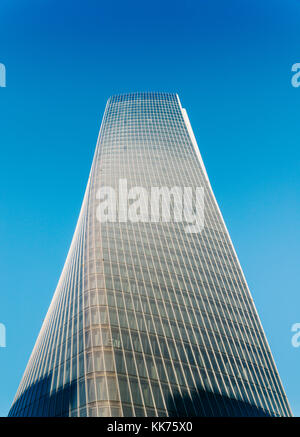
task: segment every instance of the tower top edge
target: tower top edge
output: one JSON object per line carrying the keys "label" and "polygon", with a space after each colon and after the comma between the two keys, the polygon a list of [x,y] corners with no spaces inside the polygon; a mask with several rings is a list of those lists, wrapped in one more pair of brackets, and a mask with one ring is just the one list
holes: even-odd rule
{"label": "tower top edge", "polygon": [[177,93],[162,92],[154,91],[146,91],[144,92],[141,91],[137,92],[125,93],[115,94],[113,95],[108,98],[108,103],[112,102],[121,101],[126,101],[142,99],[156,99],[156,98],[169,100],[173,100],[177,99]]}

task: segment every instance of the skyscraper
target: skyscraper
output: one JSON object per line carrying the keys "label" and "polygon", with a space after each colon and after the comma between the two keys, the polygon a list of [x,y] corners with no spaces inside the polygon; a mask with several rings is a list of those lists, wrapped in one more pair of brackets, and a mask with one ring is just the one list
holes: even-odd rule
{"label": "skyscraper", "polygon": [[[108,100],[100,131],[94,158],[80,214],[69,252],[53,298],[10,411],[11,416],[290,416],[291,411],[243,273],[216,201],[187,115],[176,94],[151,92],[116,95]],[[154,193],[164,188],[159,197],[159,210],[148,212],[153,200],[140,194]],[[202,215],[195,216],[196,208],[190,194],[202,192]],[[190,216],[184,210],[181,221],[177,193],[189,193],[181,207],[190,206]],[[190,229],[191,218],[199,218],[196,228]],[[139,207],[130,214],[129,209],[138,199]],[[109,196],[118,203],[116,209],[108,202]],[[169,202],[169,214],[162,215]],[[131,196],[124,200],[131,189]]]}

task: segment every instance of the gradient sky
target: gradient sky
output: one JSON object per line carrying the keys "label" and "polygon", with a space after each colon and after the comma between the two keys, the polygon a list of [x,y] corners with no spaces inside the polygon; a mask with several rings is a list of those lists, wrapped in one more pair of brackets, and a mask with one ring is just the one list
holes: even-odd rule
{"label": "gradient sky", "polygon": [[114,1],[104,2],[93,0],[0,0],[0,60],[7,68],[7,88],[0,88],[0,141],[1,149],[0,172],[0,320],[7,328],[7,348],[0,348],[0,415],[7,415],[59,278],[76,223],[107,98],[114,93],[138,91],[158,91],[177,92],[188,114],[217,199],[238,254],[294,414],[300,416],[300,349],[291,346],[291,326],[300,320],[299,268],[300,178],[300,88],[291,87],[292,65],[300,60],[300,0],[188,0]]}

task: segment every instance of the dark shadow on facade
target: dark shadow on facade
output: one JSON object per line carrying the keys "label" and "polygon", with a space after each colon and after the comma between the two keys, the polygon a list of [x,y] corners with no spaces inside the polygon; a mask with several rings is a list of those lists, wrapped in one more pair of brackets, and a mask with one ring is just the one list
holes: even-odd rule
{"label": "dark shadow on facade", "polygon": [[77,407],[77,380],[71,383],[66,385],[61,389],[54,393],[50,394],[51,383],[52,379],[52,373],[46,377],[33,384],[21,394],[21,396],[15,401],[10,410],[8,416],[11,417],[17,416],[26,417],[50,417],[69,416],[69,408],[73,409]]}
{"label": "dark shadow on facade", "polygon": [[182,396],[180,393],[175,394],[173,399],[170,395],[167,407],[171,417],[250,417],[268,417],[272,416],[268,412],[245,401],[241,401],[231,398],[203,390],[202,388],[198,388],[198,392],[194,391],[192,398],[187,394]]}
{"label": "dark shadow on facade", "polygon": [[[249,403],[244,401],[240,401],[224,396],[209,392],[199,388],[197,393],[196,389],[191,398],[188,394],[184,395],[178,393],[173,397],[169,395],[167,403],[167,416],[172,417],[264,417],[271,416],[268,412]],[[51,374],[32,385],[15,401],[10,410],[8,416],[13,417],[69,417],[69,410],[77,409],[77,380],[54,393],[50,394],[52,375]],[[85,405],[85,397],[80,401],[81,405]]]}

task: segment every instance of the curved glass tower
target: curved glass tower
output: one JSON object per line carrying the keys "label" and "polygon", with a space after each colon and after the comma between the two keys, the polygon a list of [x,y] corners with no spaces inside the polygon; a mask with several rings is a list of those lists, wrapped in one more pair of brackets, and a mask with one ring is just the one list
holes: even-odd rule
{"label": "curved glass tower", "polygon": [[[210,185],[187,115],[176,94],[149,92],[113,96],[108,101],[80,214],[69,252],[56,290],[10,411],[11,416],[291,416],[290,408],[240,265]],[[189,189],[203,194],[204,221],[198,230],[187,231],[187,211],[180,222],[178,204],[171,193],[170,214],[163,215],[162,210],[168,203],[168,196],[160,195],[160,211],[147,216],[150,200],[144,196],[126,196],[132,187],[142,187],[144,194],[160,189]],[[107,201],[107,221],[102,216],[104,202],[116,193],[118,216],[113,206]],[[126,212],[141,197],[143,201],[133,213]],[[101,192],[100,187],[106,187],[106,197]],[[185,204],[192,204],[187,196]],[[189,211],[195,213],[195,204]]]}

